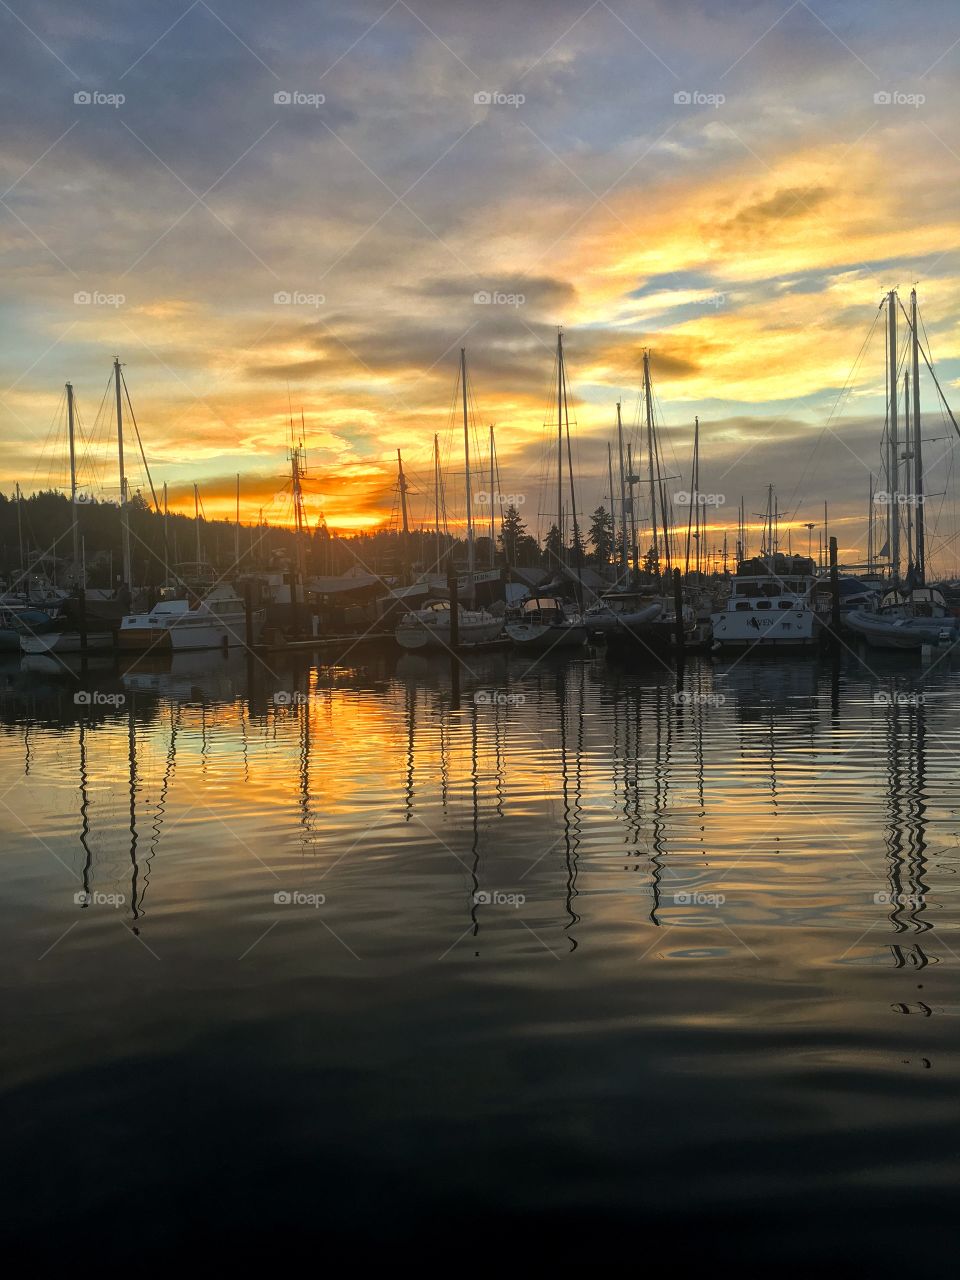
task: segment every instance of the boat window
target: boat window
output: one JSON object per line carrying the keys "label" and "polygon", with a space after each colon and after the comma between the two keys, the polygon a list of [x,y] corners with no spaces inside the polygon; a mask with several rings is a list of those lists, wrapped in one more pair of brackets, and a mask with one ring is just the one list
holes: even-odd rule
{"label": "boat window", "polygon": [[793,607],[790,601],[786,600],[780,600],[778,604],[779,609],[785,610],[789,610]]}
{"label": "boat window", "polygon": [[735,607],[737,611],[751,611],[751,605],[747,600],[742,602],[737,602]]}
{"label": "boat window", "polygon": [[779,596],[781,593],[781,589],[778,583],[768,582],[763,584],[762,589],[763,596],[772,597]]}
{"label": "boat window", "polygon": [[763,609],[768,609],[772,608],[771,600],[757,600],[756,607],[758,610]]}

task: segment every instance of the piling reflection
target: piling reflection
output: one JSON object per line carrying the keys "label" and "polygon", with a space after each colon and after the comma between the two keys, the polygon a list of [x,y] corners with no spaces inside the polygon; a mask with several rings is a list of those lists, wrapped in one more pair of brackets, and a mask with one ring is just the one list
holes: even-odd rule
{"label": "piling reflection", "polygon": [[[881,945],[896,969],[949,961],[954,915],[952,671],[940,671],[932,691],[914,671],[872,674],[854,662],[734,664],[690,661],[681,672],[612,670],[597,655],[533,664],[482,654],[450,665],[408,655],[344,667],[288,657],[268,672],[233,657],[208,655],[89,676],[92,698],[78,701],[76,681],[53,673],[6,671],[0,691],[0,736],[19,740],[18,758],[3,752],[4,776],[32,786],[51,768],[73,804],[76,873],[83,896],[119,883],[112,850],[124,832],[129,927],[141,936],[151,902],[189,913],[192,894],[223,890],[221,871],[181,862],[216,830],[235,893],[251,870],[342,885],[341,903],[366,927],[390,910],[409,919],[411,939],[432,929],[497,943],[522,926],[548,950],[567,955],[595,944],[611,926],[634,932],[640,954],[653,943],[647,931],[688,930],[699,954],[718,951],[717,938],[732,932],[748,953],[758,954],[795,921],[837,930],[839,959],[869,957]],[[167,828],[176,832],[177,855],[164,854]],[[170,856],[178,857],[178,880],[167,880]],[[32,815],[42,839],[46,813]],[[894,936],[881,942],[880,918]]]}

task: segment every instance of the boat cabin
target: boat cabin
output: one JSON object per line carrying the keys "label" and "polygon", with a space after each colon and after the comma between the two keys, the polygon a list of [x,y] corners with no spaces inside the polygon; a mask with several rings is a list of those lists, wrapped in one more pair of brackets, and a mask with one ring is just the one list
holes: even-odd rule
{"label": "boat cabin", "polygon": [[608,611],[615,614],[635,612],[650,604],[654,603],[654,597],[640,592],[619,592],[606,593],[600,597],[599,601],[587,611],[591,613],[595,612]]}
{"label": "boat cabin", "polygon": [[733,580],[731,594],[726,609],[736,612],[786,610],[796,609],[807,605],[815,581],[808,577],[789,577],[782,579],[770,576],[754,577],[738,577]]}
{"label": "boat cabin", "polygon": [[906,610],[912,617],[941,617],[946,615],[949,611],[943,595],[939,589],[931,587],[918,587],[910,591],[894,589],[887,591],[880,600],[880,612],[898,612]]}
{"label": "boat cabin", "polygon": [[536,623],[544,625],[550,625],[563,621],[565,617],[562,602],[554,597],[533,597],[523,603],[520,613],[520,621],[526,623]]}

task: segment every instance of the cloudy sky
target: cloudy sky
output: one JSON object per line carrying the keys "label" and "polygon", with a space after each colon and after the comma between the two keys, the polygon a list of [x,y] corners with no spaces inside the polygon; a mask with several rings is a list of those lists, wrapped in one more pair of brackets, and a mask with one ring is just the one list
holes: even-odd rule
{"label": "cloudy sky", "polygon": [[[307,426],[309,515],[346,530],[391,519],[396,448],[412,473],[414,519],[432,510],[432,436],[440,435],[452,509],[463,486],[452,474],[463,452],[454,407],[459,347],[467,347],[479,438],[496,423],[501,491],[525,494],[528,523],[545,528],[552,373],[557,326],[563,326],[584,508],[606,495],[606,448],[618,398],[633,430],[644,347],[650,350],[667,467],[687,473],[694,415],[702,422],[701,488],[727,497],[713,522],[734,525],[740,494],[759,512],[768,481],[796,520],[820,520],[824,498],[849,559],[862,541],[870,471],[879,469],[884,413],[884,351],[877,313],[885,290],[917,286],[929,341],[948,398],[960,382],[958,183],[960,176],[960,7],[942,0],[921,7],[839,0],[596,0],[302,0],[167,0],[136,3],[1,2],[3,312],[0,489],[63,481],[62,388],[73,380],[91,456],[88,486],[109,495],[107,411],[97,419],[114,355],[121,357],[154,479],[186,507],[197,479],[208,515],[231,508],[235,472],[242,472],[243,518],[281,517],[290,411]],[[932,385],[922,393],[945,561],[953,562],[952,450]]]}

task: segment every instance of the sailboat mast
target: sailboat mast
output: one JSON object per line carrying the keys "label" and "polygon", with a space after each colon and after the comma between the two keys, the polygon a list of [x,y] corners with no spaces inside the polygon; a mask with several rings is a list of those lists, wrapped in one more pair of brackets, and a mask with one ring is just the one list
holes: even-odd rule
{"label": "sailboat mast", "polygon": [[557,517],[558,543],[557,552],[558,568],[562,564],[563,552],[563,432],[562,405],[562,330],[558,330],[557,349]]}
{"label": "sailboat mast", "polygon": [[236,503],[235,516],[234,539],[234,563],[235,567],[239,567],[240,557],[240,474],[236,473]]}
{"label": "sailboat mast", "polygon": [[401,505],[402,531],[404,539],[404,545],[406,545],[406,538],[409,532],[407,500],[407,488],[406,481],[403,469],[401,452],[399,447],[397,451],[398,465],[398,483]]}
{"label": "sailboat mast", "polygon": [[474,594],[474,582],[475,562],[470,460],[468,406],[466,357],[465,348],[461,348],[461,379],[464,446],[466,516],[467,528],[467,571],[468,575],[467,592],[468,598],[472,604]]}
{"label": "sailboat mast", "polygon": [[578,607],[583,610],[582,553],[575,490],[567,392],[563,354],[561,345],[559,352],[562,394],[570,495],[572,520],[572,534],[575,566],[577,575],[576,592]]}
{"label": "sailboat mast", "polygon": [[490,506],[490,544],[489,565],[491,569],[495,567],[496,561],[495,522],[495,500],[497,496],[495,492],[495,448],[494,425],[491,424],[489,430],[489,442],[490,458],[489,462],[490,492],[489,498]]}
{"label": "sailboat mast", "polygon": [[19,564],[21,580],[25,573],[25,560],[22,527],[22,514],[21,510],[22,502],[22,492],[18,481],[16,487],[17,524],[18,540]]}
{"label": "sailboat mast", "polygon": [[200,572],[201,556],[200,516],[199,511],[199,491],[197,483],[194,483],[195,509],[195,548],[196,570],[198,577]]}
{"label": "sailboat mast", "polygon": [[[693,452],[691,467],[691,484],[689,496],[688,521],[685,550],[685,574],[689,576],[690,568],[690,559],[692,528],[695,507],[699,513],[697,501],[697,457],[699,438],[699,419],[695,415],[695,430]],[[698,531],[699,533],[699,514],[698,514]]]}
{"label": "sailboat mast", "polygon": [[440,467],[438,435],[434,434],[434,474],[435,496],[435,537],[436,545],[435,568],[439,567],[441,559],[440,518]]}
{"label": "sailboat mast", "polygon": [[124,457],[121,381],[121,370],[119,358],[115,358],[114,371],[120,488],[120,513],[123,569],[123,584],[129,589],[132,585],[131,553],[127,503],[127,483],[125,474]]}
{"label": "sailboat mast", "polygon": [[663,531],[663,543],[666,573],[671,576],[672,568],[671,558],[672,554],[671,546],[672,542],[665,487],[656,428],[654,428],[654,441],[656,457],[658,484],[661,510],[661,524]]}
{"label": "sailboat mast", "polygon": [[632,443],[628,442],[627,446],[628,462],[628,474],[627,478],[630,497],[630,528],[631,556],[634,573],[639,572],[639,560],[636,512],[633,494],[633,488],[636,476],[634,469],[632,450]]}
{"label": "sailboat mast", "polygon": [[77,478],[75,440],[75,416],[73,384],[68,381],[66,386],[68,421],[68,435],[71,501],[72,509],[72,543],[74,566],[79,565],[79,547],[77,513]]}
{"label": "sailboat mast", "polygon": [[[621,508],[621,564],[623,573],[626,573],[628,566],[627,528],[627,496],[624,459],[623,434],[621,415],[621,402],[617,401],[617,422]],[[630,493],[630,511],[632,516],[633,506],[633,493],[631,484]]]}
{"label": "sailboat mast", "polygon": [[[904,373],[903,391],[904,399],[904,457],[906,464],[906,476],[908,493],[911,481],[912,445],[912,425],[910,415],[910,376],[908,368]],[[906,512],[907,573],[912,584],[915,564],[913,549],[913,522],[911,510],[911,504],[907,503]]]}
{"label": "sailboat mast", "polygon": [[649,353],[645,350],[643,354],[643,371],[647,437],[649,482],[652,533],[653,569],[660,576],[658,528],[657,523],[657,502],[655,476],[655,458],[653,428],[653,418],[649,368]]}
{"label": "sailboat mast", "polygon": [[409,532],[407,498],[407,486],[403,468],[401,452],[399,447],[397,451],[398,465],[398,484],[401,507],[401,515],[402,525],[400,554],[401,566],[401,585],[408,586],[408,558]]}
{"label": "sailboat mast", "polygon": [[874,558],[874,479],[872,471],[869,476],[868,501],[867,540],[867,572],[872,574]]}
{"label": "sailboat mast", "polygon": [[890,560],[893,579],[896,584],[900,577],[899,520],[898,495],[899,479],[898,398],[897,377],[897,339],[896,290],[891,290],[888,295],[888,398],[889,410],[888,453],[888,517]]}
{"label": "sailboat mast", "polygon": [[696,519],[696,541],[695,554],[696,572],[698,576],[706,569],[706,549],[704,545],[706,530],[705,509],[699,499],[700,468],[699,449],[699,420],[697,417],[695,421],[697,439],[696,444],[696,465],[695,492],[697,496]]}
{"label": "sailboat mast", "polygon": [[[627,486],[626,472],[623,468],[623,424],[620,414],[620,401],[617,401],[617,450],[620,455],[620,498],[621,568],[626,574],[627,568]],[[634,511],[634,486],[630,485],[630,512]]]}
{"label": "sailboat mast", "polygon": [[696,499],[695,518],[695,546],[694,550],[695,562],[695,571],[699,575],[701,571],[702,543],[705,528],[704,509],[699,499],[699,419],[695,416],[695,464],[694,495]]}
{"label": "sailboat mast", "polygon": [[925,581],[925,529],[923,503],[923,480],[919,380],[919,345],[916,288],[911,290],[911,335],[913,379],[912,383],[913,405],[913,447],[916,543],[915,559],[917,583],[921,586]]}
{"label": "sailboat mast", "polygon": [[608,460],[608,483],[611,507],[611,511],[612,549],[612,560],[616,560],[617,530],[613,485],[612,458],[612,449],[608,440],[607,444]]}
{"label": "sailboat mast", "polygon": [[169,522],[168,499],[168,491],[167,482],[164,482],[163,489],[163,534],[164,556],[164,586],[168,583],[170,578],[169,559]]}

